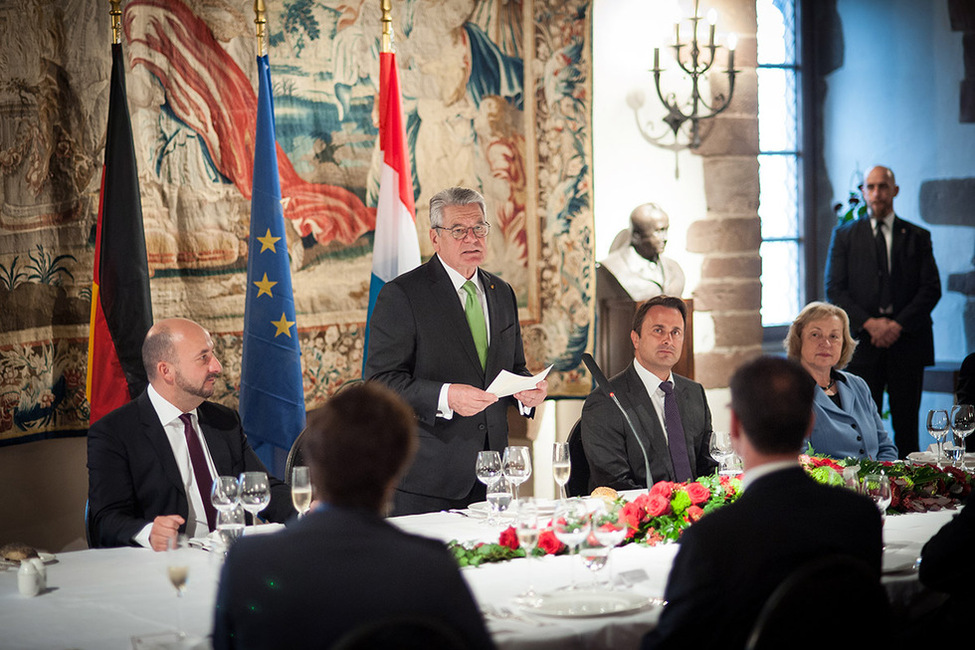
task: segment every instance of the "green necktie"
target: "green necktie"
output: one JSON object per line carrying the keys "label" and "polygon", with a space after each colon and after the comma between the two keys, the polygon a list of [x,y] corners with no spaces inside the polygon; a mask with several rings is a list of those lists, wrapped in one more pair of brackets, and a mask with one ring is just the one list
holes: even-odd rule
{"label": "green necktie", "polygon": [[486,368],[486,361],[488,345],[486,325],[481,304],[477,296],[477,290],[474,282],[468,281],[462,287],[467,294],[465,305],[465,313],[473,338],[475,346],[482,368]]}

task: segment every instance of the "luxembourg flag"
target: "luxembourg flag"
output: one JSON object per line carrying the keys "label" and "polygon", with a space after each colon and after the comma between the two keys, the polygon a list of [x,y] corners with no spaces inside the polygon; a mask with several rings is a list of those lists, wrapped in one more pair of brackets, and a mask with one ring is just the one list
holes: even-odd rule
{"label": "luxembourg flag", "polygon": [[364,368],[369,339],[369,321],[379,292],[385,283],[420,265],[419,243],[416,230],[413,186],[406,143],[395,54],[391,52],[380,52],[379,140],[382,162],[374,239],[374,246],[363,360]]}

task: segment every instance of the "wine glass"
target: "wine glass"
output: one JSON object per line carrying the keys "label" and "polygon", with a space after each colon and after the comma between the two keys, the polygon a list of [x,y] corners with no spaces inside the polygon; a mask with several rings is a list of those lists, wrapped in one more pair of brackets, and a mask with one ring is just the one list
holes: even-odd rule
{"label": "wine glass", "polygon": [[559,486],[559,497],[560,501],[567,499],[565,486],[570,478],[571,467],[568,442],[554,442],[553,449],[552,463],[554,479]]}
{"label": "wine glass", "polygon": [[[621,507],[617,504],[608,505],[604,503],[600,505],[592,515],[592,535],[599,544],[606,548],[607,561],[609,561],[612,549],[622,543],[625,538],[628,528],[625,520],[621,518]],[[611,565],[609,581],[611,585],[614,578]]]}
{"label": "wine glass", "polygon": [[498,522],[496,517],[507,510],[512,500],[511,485],[504,476],[499,476],[487,485],[486,499],[490,507],[490,515],[487,521],[487,525],[494,525]]}
{"label": "wine glass", "polygon": [[167,538],[165,553],[166,557],[167,577],[177,592],[177,599],[178,625],[177,632],[180,639],[184,639],[186,636],[183,625],[182,598],[188,582],[189,568],[189,550],[187,544],[187,535],[181,534]]}
{"label": "wine glass", "polygon": [[475,472],[478,480],[487,486],[502,474],[502,467],[501,456],[498,451],[479,451],[475,466]]}
{"label": "wine glass", "polygon": [[585,565],[592,575],[592,586],[594,589],[601,586],[598,575],[608,563],[609,554],[611,549],[601,544],[591,534],[580,548],[579,553]]}
{"label": "wine glass", "polygon": [[217,511],[216,528],[225,555],[236,542],[243,534],[245,527],[245,511],[241,505],[238,503],[230,508]]}
{"label": "wine glass", "polygon": [[928,410],[926,422],[926,427],[928,432],[937,443],[938,449],[937,463],[941,463],[944,456],[943,444],[945,437],[949,430],[949,420],[947,410],[941,409]]}
{"label": "wine glass", "polygon": [[305,515],[310,508],[312,499],[312,489],[310,481],[310,474],[309,467],[305,466],[295,466],[292,470],[292,474],[291,493],[293,505],[298,512],[300,517]]}
{"label": "wine glass", "polygon": [[539,535],[538,516],[538,510],[534,499],[526,498],[518,503],[516,514],[516,532],[520,546],[526,553],[526,572],[529,584],[527,590],[516,597],[518,603],[529,606],[536,606],[539,602],[539,598],[534,590],[531,576],[532,556],[537,544]]}
{"label": "wine glass", "polygon": [[965,438],[956,431],[954,431],[949,439],[944,443],[943,450],[945,455],[952,467],[964,467],[965,443]]}
{"label": "wine glass", "polygon": [[[578,498],[571,498],[559,503],[553,518],[553,531],[557,539],[570,548],[570,552],[574,555],[581,544],[585,541],[589,534],[591,525],[590,514],[585,502]],[[578,589],[575,578],[574,562],[570,568],[572,577],[570,589]]]}
{"label": "wine glass", "polygon": [[245,510],[252,514],[252,521],[256,526],[258,513],[265,509],[270,502],[270,490],[267,476],[265,472],[245,472],[239,475],[240,493],[240,501]]}
{"label": "wine glass", "polygon": [[504,451],[502,462],[502,472],[504,476],[513,487],[513,497],[516,501],[518,497],[518,489],[521,484],[528,480],[531,475],[532,470],[531,461],[529,450],[527,446],[507,446]]}
{"label": "wine glass", "polygon": [[727,460],[734,455],[734,453],[729,432],[719,431],[712,431],[712,433],[709,445],[709,450],[712,457],[718,464],[719,474],[727,475],[735,472],[729,468]]}
{"label": "wine glass", "polygon": [[892,498],[890,482],[888,478],[883,472],[879,474],[868,474],[864,476],[861,486],[862,493],[874,502],[881,514],[882,518],[886,518],[886,511],[891,502]]}
{"label": "wine glass", "polygon": [[240,496],[238,480],[231,476],[219,476],[212,482],[211,495],[211,502],[215,509],[219,512],[231,509],[238,505]]}
{"label": "wine glass", "polygon": [[952,407],[950,415],[950,424],[954,433],[962,438],[961,447],[965,447],[967,438],[975,429],[975,407],[968,404],[960,404]]}

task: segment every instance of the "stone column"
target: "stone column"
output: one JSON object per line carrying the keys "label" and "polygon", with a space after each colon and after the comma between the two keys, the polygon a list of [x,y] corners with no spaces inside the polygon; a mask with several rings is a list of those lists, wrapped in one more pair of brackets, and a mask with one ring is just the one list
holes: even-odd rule
{"label": "stone column", "polygon": [[[703,255],[700,285],[693,291],[695,310],[695,329],[706,332],[713,331],[713,346],[697,347],[695,355],[695,377],[707,388],[726,387],[733,372],[742,362],[761,354],[762,333],[761,318],[761,259],[759,253],[761,234],[758,213],[759,198],[758,151],[758,104],[756,62],[756,16],[754,3],[737,0],[713,0],[709,3],[719,11],[719,30],[738,34],[735,67],[738,71],[732,103],[725,111],[712,120],[706,137],[695,153],[703,157],[704,183],[707,211],[705,218],[690,224],[687,237],[687,250]],[[711,79],[712,94],[727,93],[726,64],[720,57]]]}

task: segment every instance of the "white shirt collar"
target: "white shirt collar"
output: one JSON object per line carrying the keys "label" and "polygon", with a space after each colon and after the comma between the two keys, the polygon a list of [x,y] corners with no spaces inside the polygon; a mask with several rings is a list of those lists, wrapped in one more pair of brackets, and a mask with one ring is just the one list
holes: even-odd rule
{"label": "white shirt collar", "polygon": [[[634,357],[633,365],[638,375],[648,391],[648,394],[653,395],[659,389],[659,385],[664,381],[648,370]],[[671,372],[668,376],[667,380],[674,384],[673,373]]]}
{"label": "white shirt collar", "polygon": [[777,461],[762,464],[745,472],[742,478],[742,491],[744,491],[758,479],[774,472],[794,467],[798,467],[798,460],[790,460],[786,461]]}
{"label": "white shirt collar", "polygon": [[875,231],[876,229],[876,225],[879,221],[884,224],[886,228],[886,232],[888,233],[892,232],[892,228],[893,222],[895,216],[894,212],[891,212],[882,218],[873,218],[874,223],[872,224]]}
{"label": "white shirt collar", "polygon": [[[158,393],[150,383],[147,390],[147,393],[161,423],[164,427],[180,417],[184,412],[167,400]],[[195,421],[197,414],[197,410],[193,409],[190,413]]]}
{"label": "white shirt collar", "polygon": [[[448,265],[437,255],[438,260],[446,271],[457,292],[461,292],[463,285],[469,280],[460,273]],[[483,295],[483,288],[480,279],[479,274],[476,270],[470,280],[475,286],[479,295]]]}

